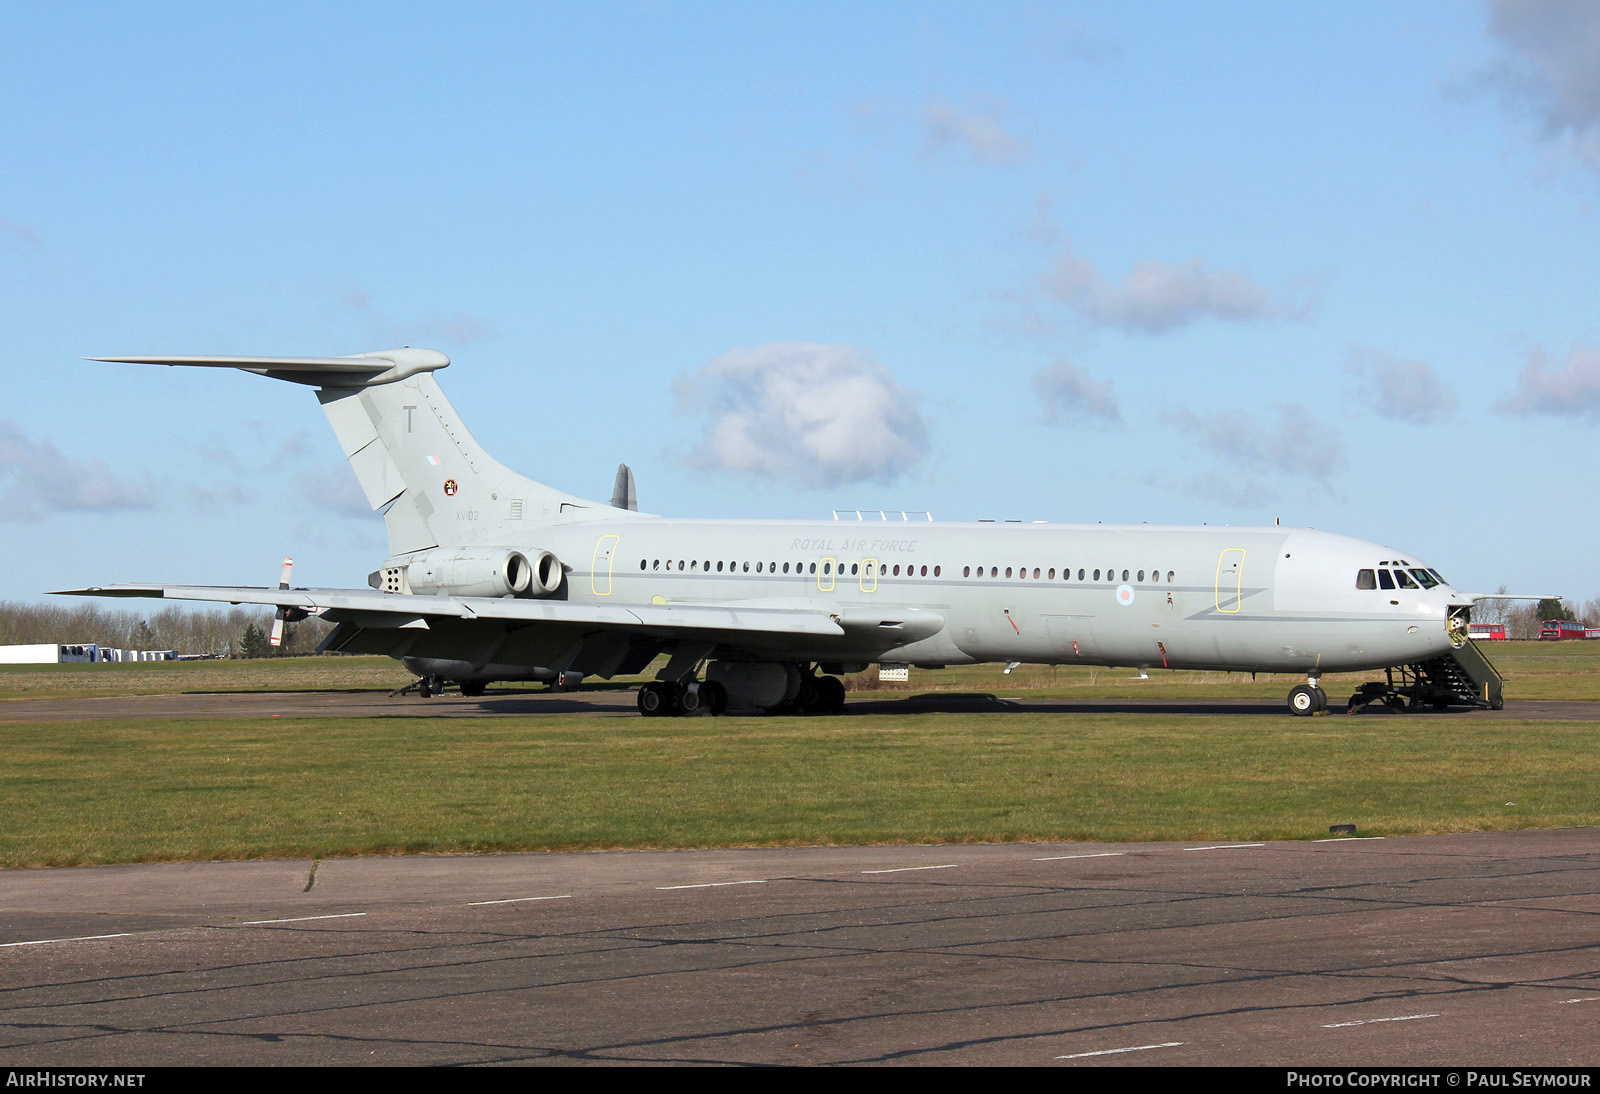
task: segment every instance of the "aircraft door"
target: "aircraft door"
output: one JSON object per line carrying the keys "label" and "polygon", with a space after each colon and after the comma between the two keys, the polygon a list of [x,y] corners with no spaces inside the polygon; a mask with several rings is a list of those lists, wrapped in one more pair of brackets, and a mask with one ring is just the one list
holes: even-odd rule
{"label": "aircraft door", "polygon": [[821,559],[817,577],[817,586],[819,591],[830,592],[834,590],[836,581],[837,560],[829,557]]}
{"label": "aircraft door", "polygon": [[865,593],[871,593],[876,591],[879,562],[874,558],[870,558],[863,561],[859,579],[860,590]]}
{"label": "aircraft door", "polygon": [[1218,560],[1215,591],[1216,610],[1223,613],[1238,613],[1241,605],[1243,567],[1246,551],[1240,547],[1222,550]]}
{"label": "aircraft door", "polygon": [[616,546],[619,537],[613,534],[599,537],[594,552],[591,579],[591,589],[595,596],[612,595],[612,570]]}

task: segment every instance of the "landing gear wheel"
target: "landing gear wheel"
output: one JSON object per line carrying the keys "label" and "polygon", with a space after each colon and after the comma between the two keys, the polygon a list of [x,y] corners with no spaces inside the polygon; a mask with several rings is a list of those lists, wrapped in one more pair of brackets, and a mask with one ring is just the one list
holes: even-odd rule
{"label": "landing gear wheel", "polygon": [[845,706],[846,694],[844,683],[837,678],[829,676],[821,678],[817,681],[817,688],[819,695],[819,709],[832,713],[842,712]]}
{"label": "landing gear wheel", "polygon": [[806,713],[813,713],[819,710],[821,699],[818,678],[808,677],[801,681],[799,692],[794,701],[797,708]]}
{"label": "landing gear wheel", "polygon": [[699,684],[699,694],[702,704],[708,713],[714,716],[719,716],[727,710],[729,700],[727,691],[724,685],[716,681],[707,681]]}
{"label": "landing gear wheel", "polygon": [[668,692],[665,686],[658,682],[650,682],[641,687],[637,699],[637,706],[642,716],[649,717],[665,716],[671,713]]}
{"label": "landing gear wheel", "polygon": [[1302,684],[1290,690],[1288,697],[1289,710],[1296,716],[1311,716],[1326,708],[1326,698],[1321,689]]}
{"label": "landing gear wheel", "polygon": [[679,687],[677,708],[684,716],[692,716],[701,712],[703,708],[703,697],[699,683],[690,683]]}
{"label": "landing gear wheel", "polygon": [[487,681],[461,681],[460,688],[463,696],[468,697],[477,697],[481,696],[485,693],[487,685]]}

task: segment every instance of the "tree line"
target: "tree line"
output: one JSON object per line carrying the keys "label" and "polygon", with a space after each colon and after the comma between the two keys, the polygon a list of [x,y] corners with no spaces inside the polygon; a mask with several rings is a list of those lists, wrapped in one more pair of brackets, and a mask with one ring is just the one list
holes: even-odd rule
{"label": "tree line", "polygon": [[[1473,608],[1471,618],[1474,623],[1505,624],[1508,639],[1530,640],[1539,638],[1542,621],[1547,620],[1564,620],[1584,622],[1587,626],[1600,626],[1600,596],[1595,596],[1580,606],[1571,601],[1546,599],[1535,602],[1525,601],[1483,601]],[[1508,590],[1503,584],[1497,591],[1503,593]]]}
{"label": "tree line", "polygon": [[174,650],[183,654],[231,657],[292,656],[311,654],[333,626],[313,617],[285,627],[284,642],[276,651],[268,644],[274,613],[270,608],[236,606],[224,609],[195,609],[169,605],[156,612],[63,601],[38,604],[0,601],[0,645],[55,643],[91,643],[104,647],[144,650]]}

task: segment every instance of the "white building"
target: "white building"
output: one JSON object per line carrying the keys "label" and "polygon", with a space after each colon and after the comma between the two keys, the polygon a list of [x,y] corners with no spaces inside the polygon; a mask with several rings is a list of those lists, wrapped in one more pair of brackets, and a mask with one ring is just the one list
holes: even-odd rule
{"label": "white building", "polygon": [[40,643],[0,646],[0,664],[42,664],[177,660],[178,656],[174,650],[137,650],[100,647],[93,643]]}
{"label": "white building", "polygon": [[0,646],[0,664],[49,664],[75,662],[93,662],[99,660],[97,646],[92,643],[43,643]]}

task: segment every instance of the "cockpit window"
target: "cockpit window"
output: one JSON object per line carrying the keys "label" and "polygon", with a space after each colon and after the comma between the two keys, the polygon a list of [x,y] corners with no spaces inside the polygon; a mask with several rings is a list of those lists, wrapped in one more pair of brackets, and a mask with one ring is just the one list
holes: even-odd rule
{"label": "cockpit window", "polygon": [[1419,582],[1424,589],[1430,589],[1441,583],[1429,570],[1421,568],[1413,568],[1410,572],[1413,577]]}
{"label": "cockpit window", "polygon": [[1427,571],[1442,585],[1448,583],[1436,569],[1430,569]]}
{"label": "cockpit window", "polygon": [[1393,579],[1389,570],[1385,569],[1378,569],[1378,575],[1380,588],[1388,590],[1393,590],[1395,586]]}
{"label": "cockpit window", "polygon": [[1371,590],[1376,588],[1375,570],[1371,568],[1364,568],[1357,571],[1356,588],[1360,590]]}
{"label": "cockpit window", "polygon": [[1417,583],[1402,569],[1395,569],[1394,574],[1396,580],[1401,588],[1410,589],[1418,589]]}

